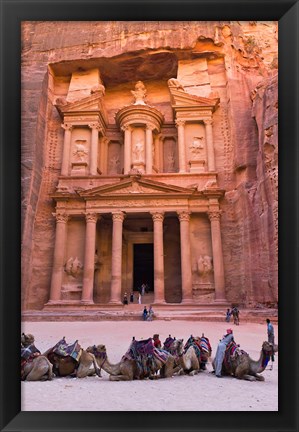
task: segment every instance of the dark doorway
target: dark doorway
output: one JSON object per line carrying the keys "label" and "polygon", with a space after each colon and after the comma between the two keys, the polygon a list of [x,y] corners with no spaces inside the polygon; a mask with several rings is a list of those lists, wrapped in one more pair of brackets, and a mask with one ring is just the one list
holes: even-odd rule
{"label": "dark doorway", "polygon": [[149,287],[149,291],[154,291],[154,271],[153,248],[153,243],[147,244],[134,244],[134,255],[133,278],[133,284],[134,290],[137,290],[143,283],[147,283]]}

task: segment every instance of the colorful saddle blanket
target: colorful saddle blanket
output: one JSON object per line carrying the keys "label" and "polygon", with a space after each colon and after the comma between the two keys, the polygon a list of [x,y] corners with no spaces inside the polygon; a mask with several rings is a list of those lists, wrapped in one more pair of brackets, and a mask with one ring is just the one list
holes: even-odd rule
{"label": "colorful saddle blanket", "polygon": [[81,347],[78,342],[77,339],[74,343],[70,344],[67,344],[64,337],[53,347],[52,352],[62,357],[66,357],[71,356],[74,360],[79,361],[81,351]]}
{"label": "colorful saddle blanket", "polygon": [[163,349],[167,351],[169,351],[170,348],[172,344],[175,340],[175,338],[169,337],[164,341],[164,344]]}
{"label": "colorful saddle blanket", "polygon": [[39,350],[36,348],[34,344],[32,344],[27,347],[21,347],[21,359],[26,360],[26,361],[30,359],[31,358],[36,357],[36,356],[41,354]]}
{"label": "colorful saddle blanket", "polygon": [[137,368],[137,372],[135,378],[139,378],[137,379],[148,377],[152,373],[154,373],[157,369],[156,361],[158,360],[164,364],[165,364],[169,355],[168,353],[162,350],[155,347],[152,341],[152,337],[148,339],[139,341],[133,340],[128,350],[125,354],[122,359],[135,360]]}
{"label": "colorful saddle blanket", "polygon": [[194,349],[198,358],[200,359],[201,357],[201,349],[200,342],[194,339],[193,336],[190,336],[186,343],[184,347],[184,352],[185,354],[190,347],[191,346],[193,346]]}
{"label": "colorful saddle blanket", "polygon": [[224,359],[224,363],[228,366],[229,366],[233,357],[238,356],[244,354],[248,355],[245,351],[240,349],[238,345],[237,345],[235,341],[233,341],[229,343],[226,349]]}

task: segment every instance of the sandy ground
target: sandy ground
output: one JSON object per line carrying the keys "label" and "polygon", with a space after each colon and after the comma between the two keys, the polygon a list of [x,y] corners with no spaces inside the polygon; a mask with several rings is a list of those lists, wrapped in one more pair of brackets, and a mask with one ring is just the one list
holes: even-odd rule
{"label": "sandy ground", "polygon": [[[213,370],[210,362],[207,370],[193,376],[177,376],[167,379],[124,382],[111,382],[107,373],[102,370],[102,379],[95,376],[81,379],[73,378],[55,378],[51,381],[41,382],[22,382],[22,411],[29,411],[278,411],[278,354],[276,353],[273,371],[268,367],[263,373],[265,382],[252,382],[240,380],[230,377],[217,378],[209,372]],[[217,343],[228,327],[233,328],[236,341],[254,360],[258,359],[263,341],[267,339],[266,324],[241,324],[236,326],[222,322],[158,321],[151,322],[133,321],[114,322],[110,321],[94,322],[23,322],[21,331],[34,334],[37,347],[43,352],[57,342],[64,335],[68,344],[78,339],[83,349],[90,345],[102,343],[106,344],[109,360],[113,363],[118,362],[129,346],[133,335],[138,339],[147,338],[158,332],[162,343],[169,334],[186,341],[190,334],[197,335],[205,334],[210,340],[213,350],[212,357],[216,353]],[[275,342],[278,343],[278,329],[275,325]]]}

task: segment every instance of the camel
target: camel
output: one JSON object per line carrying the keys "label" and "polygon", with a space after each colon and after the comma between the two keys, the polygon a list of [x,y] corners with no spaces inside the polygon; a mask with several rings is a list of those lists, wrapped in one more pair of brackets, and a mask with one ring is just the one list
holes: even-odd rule
{"label": "camel", "polygon": [[[153,347],[157,356],[152,357],[148,357],[144,357],[142,363],[139,362],[130,356],[130,351],[131,345],[128,351],[122,358],[120,362],[113,364],[109,361],[105,345],[101,344],[95,346],[91,346],[86,349],[87,353],[93,353],[97,361],[98,366],[109,374],[109,381],[128,381],[138,379],[151,378],[149,379],[162,378],[167,378],[173,376],[174,364],[174,358],[171,354],[163,352]],[[159,376],[155,375],[157,371],[161,372]]]}
{"label": "camel", "polygon": [[[96,374],[101,377],[100,369],[99,369],[94,355],[81,348],[76,342],[72,345],[77,347],[76,359],[70,355],[63,354],[63,356],[57,352],[56,348],[61,346],[61,343],[65,348],[67,345],[64,338],[54,346],[47,350],[43,355],[46,356],[53,366],[53,369],[56,376],[62,377],[74,375],[78,378],[84,378],[88,376],[92,376]],[[93,365],[93,368],[90,367]]]}
{"label": "camel", "polygon": [[[267,365],[270,358],[274,353],[278,351],[278,346],[265,341],[262,346],[259,359],[255,361],[244,351],[239,349],[237,345],[234,342],[233,346],[229,346],[224,359],[222,367],[222,375],[230,375],[235,377],[239,379],[243,379],[251,381],[263,381],[266,379],[259,374],[264,371]],[[231,348],[235,348],[233,353],[231,356]],[[214,360],[212,363],[214,368]]]}
{"label": "camel", "polygon": [[205,370],[207,361],[211,354],[211,348],[209,342],[209,340],[202,335],[202,338],[198,337],[190,337],[184,347],[183,339],[172,339],[170,335],[164,343],[164,349],[165,349],[174,355],[177,367],[176,372],[178,371],[179,374],[186,374],[193,375],[197,374],[201,370]]}
{"label": "camel", "polygon": [[39,381],[52,380],[53,374],[52,365],[49,361],[45,356],[41,355],[40,351],[35,347],[34,342],[34,336],[31,334],[27,334],[22,333],[21,338],[21,379],[28,381]]}

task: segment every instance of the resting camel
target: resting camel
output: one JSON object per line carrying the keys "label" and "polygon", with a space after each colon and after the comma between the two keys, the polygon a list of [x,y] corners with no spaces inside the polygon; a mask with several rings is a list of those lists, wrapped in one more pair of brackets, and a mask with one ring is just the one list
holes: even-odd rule
{"label": "resting camel", "polygon": [[127,352],[117,364],[113,364],[109,361],[105,345],[100,344],[100,345],[88,347],[86,351],[93,354],[97,361],[98,366],[109,374],[109,381],[128,381],[138,379],[151,378],[151,379],[159,377],[153,375],[160,370],[159,378],[167,378],[173,376],[174,366],[174,358],[171,354],[163,352],[154,348],[159,354],[163,355],[164,358],[154,357],[154,360],[144,360],[143,364],[137,363],[139,362],[128,355],[130,348]]}
{"label": "resting camel", "polygon": [[[101,377],[100,369],[99,369],[94,355],[81,348],[78,344],[78,352],[77,359],[75,359],[70,355],[65,355],[63,356],[57,353],[55,349],[59,344],[63,344],[66,346],[65,338],[64,338],[53,347],[47,350],[43,355],[46,356],[53,366],[53,370],[56,375],[62,377],[74,375],[78,378],[82,378],[96,374]],[[90,367],[93,365],[93,368]]]}
{"label": "resting camel", "polygon": [[206,370],[206,363],[211,354],[211,348],[208,340],[203,334],[202,338],[198,337],[190,337],[184,347],[183,339],[172,339],[170,335],[164,343],[164,349],[165,349],[174,355],[176,364],[179,368],[179,374],[186,374],[193,375],[197,374],[201,370]]}
{"label": "resting camel", "polygon": [[[233,342],[233,346],[229,345],[224,359],[222,367],[222,375],[230,375],[235,377],[239,379],[243,379],[251,381],[258,380],[263,382],[265,378],[258,374],[264,371],[267,365],[269,360],[274,353],[278,351],[278,346],[265,341],[262,346],[259,359],[255,362],[249,355],[249,354],[242,350],[238,349],[238,346]],[[235,348],[232,356],[231,354],[231,348]],[[212,363],[214,368],[214,360]]]}
{"label": "resting camel", "polygon": [[26,334],[22,333],[21,338],[21,379],[28,381],[39,381],[52,380],[53,374],[52,369],[52,365],[49,361],[45,356],[41,355],[40,351],[35,347],[34,342],[34,336],[31,334]]}

